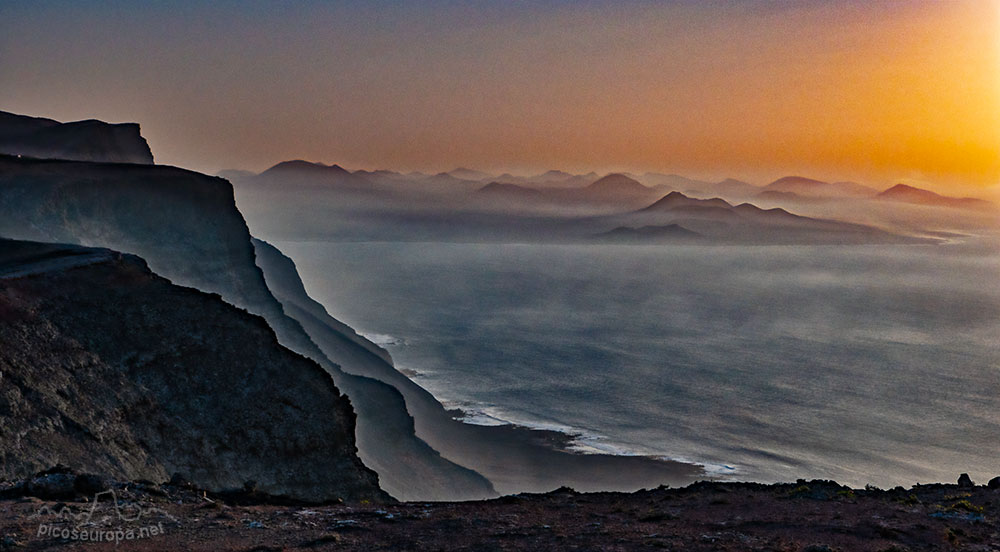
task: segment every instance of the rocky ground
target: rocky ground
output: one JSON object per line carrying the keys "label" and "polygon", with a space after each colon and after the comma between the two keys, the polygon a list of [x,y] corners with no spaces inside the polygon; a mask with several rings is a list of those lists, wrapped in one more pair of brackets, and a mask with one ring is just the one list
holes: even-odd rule
{"label": "rocky ground", "polygon": [[828,481],[800,481],[794,484],[698,483],[679,489],[662,488],[631,493],[577,493],[569,489],[476,502],[305,505],[260,495],[251,488],[224,495],[204,493],[179,480],[157,486],[149,482],[113,483],[91,476],[79,476],[55,471],[18,484],[0,483],[0,550],[86,549],[91,550],[516,550],[732,550],[807,551],[1000,550],[1000,479],[992,487],[961,484],[916,486],[910,489],[850,489]]}

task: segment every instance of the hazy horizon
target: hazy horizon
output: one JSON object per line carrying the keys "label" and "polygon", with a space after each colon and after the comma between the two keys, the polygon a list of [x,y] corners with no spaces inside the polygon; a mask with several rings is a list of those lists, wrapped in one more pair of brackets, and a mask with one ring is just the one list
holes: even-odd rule
{"label": "hazy horizon", "polygon": [[158,161],[210,173],[225,169],[260,171],[280,161],[300,158],[348,167],[438,173],[462,166],[490,172],[539,173],[552,168],[574,173],[659,172],[713,180],[731,177],[762,184],[791,173],[829,181],[849,180],[884,189],[900,181],[952,194],[995,195],[1000,179],[1000,1],[872,3],[850,1],[785,3],[750,0],[743,2],[546,2],[530,4],[306,2],[278,9],[259,2],[199,4],[177,0],[152,6],[118,2],[45,2],[1,7],[0,109],[61,120],[139,121]]}
{"label": "hazy horizon", "polygon": [[[560,171],[575,177],[594,174],[594,181],[609,175],[620,174],[641,180],[647,175],[676,176],[709,183],[716,183],[729,179],[737,180],[763,188],[774,181],[788,177],[799,177],[834,183],[855,181],[835,176],[823,179],[812,173],[775,172],[753,178],[727,173],[683,173],[645,169],[601,168],[581,169],[577,171],[564,170],[558,167],[536,168],[497,168],[486,170],[475,167],[457,165],[437,170],[403,170],[388,166],[349,166],[334,160],[325,161],[296,158],[282,159],[257,171],[236,167],[227,167],[209,174],[220,175],[229,171],[235,171],[259,174],[269,169],[290,161],[302,161],[316,165],[337,166],[352,173],[362,172],[389,171],[405,176],[422,174],[429,177],[461,171],[480,172],[486,174],[487,178],[465,178],[465,180],[485,182],[506,175],[527,179],[538,178],[551,171]],[[966,195],[994,200],[1000,198],[1000,185],[981,189],[954,189],[937,182],[908,177],[878,181],[865,180],[857,183],[882,191],[901,184],[947,194]],[[530,188],[544,183],[524,182],[521,186]],[[649,187],[650,183],[640,182]]]}

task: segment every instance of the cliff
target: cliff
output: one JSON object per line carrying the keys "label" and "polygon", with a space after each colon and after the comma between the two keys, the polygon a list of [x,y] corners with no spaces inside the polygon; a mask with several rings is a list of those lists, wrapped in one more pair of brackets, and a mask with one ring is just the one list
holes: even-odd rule
{"label": "cliff", "polygon": [[288,314],[302,323],[303,318],[313,319],[326,326],[343,345],[338,350],[350,351],[356,347],[388,363],[392,362],[390,355],[386,350],[360,335],[352,328],[329,315],[324,306],[311,298],[307,293],[293,261],[272,245],[262,240],[251,238],[257,261],[264,274],[268,287],[286,310],[293,309],[302,316],[291,313]]}
{"label": "cliff", "polygon": [[309,501],[389,499],[378,487],[377,475],[357,459],[354,436],[355,413],[323,368],[281,346],[265,320],[223,302],[219,296],[177,286],[151,272],[140,258],[110,251],[0,240],[0,418],[0,478],[21,478],[57,464],[120,479],[168,480],[175,472],[200,487],[217,492],[241,488],[251,480],[261,492]]}
{"label": "cliff", "polygon": [[[359,415],[357,433],[360,456],[366,464],[379,472],[386,490],[399,499],[462,499],[496,495],[487,480],[444,459],[414,434],[413,421],[398,390],[374,379],[343,373],[336,362],[332,362],[274,297],[260,272],[248,229],[234,202],[232,186],[226,180],[172,167],[39,160],[0,156],[0,236],[108,247],[144,257],[154,271],[179,284],[218,294],[226,301],[266,318],[282,345],[317,362],[332,375],[337,386],[350,396]],[[344,325],[328,321],[330,339],[339,340],[339,351],[345,356],[378,354],[378,348],[365,341]]]}
{"label": "cliff", "polygon": [[314,347],[293,321],[284,316],[280,305],[271,295],[255,262],[249,231],[234,203],[232,187],[227,181],[186,170],[165,166],[94,163],[56,160],[41,160],[0,156],[0,237],[105,247],[137,255],[145,259],[153,270],[178,284],[220,294],[226,301],[265,317],[286,346],[300,352]]}
{"label": "cliff", "polygon": [[0,111],[0,153],[30,157],[120,163],[153,164],[153,158],[150,148],[140,133],[140,125],[133,123],[111,124],[95,120],[91,120],[63,123],[49,119],[24,116]]}
{"label": "cliff", "polygon": [[[623,490],[689,481],[702,473],[699,467],[649,458],[577,454],[566,449],[567,438],[561,434],[517,428],[472,426],[455,420],[432,395],[398,372],[380,351],[335,321],[305,295],[292,264],[268,263],[266,254],[257,259],[246,223],[234,203],[232,186],[225,180],[167,166],[95,163],[0,156],[0,236],[108,247],[144,257],[152,270],[178,284],[220,294],[225,301],[264,317],[282,345],[315,361],[333,377],[336,385],[351,398],[358,415],[356,432],[360,458],[377,471],[385,488],[398,498],[415,500],[480,498],[500,493],[547,490],[563,484],[586,490],[610,489]],[[268,290],[268,284],[281,291],[284,305]],[[267,284],[257,262],[270,269]]]}
{"label": "cliff", "polygon": [[[293,262],[273,246],[260,240],[253,239],[258,262],[264,273],[269,288],[282,304],[287,314],[297,320],[321,349],[324,355],[343,368],[335,377],[338,385],[350,396],[358,414],[357,437],[363,461],[379,473],[381,486],[394,497],[405,500],[469,500],[493,497],[498,494],[487,479],[475,472],[442,458],[439,453],[415,436],[414,422],[403,396],[396,388],[366,375],[378,373],[372,368],[377,367],[394,372],[388,352],[355,333],[353,329],[330,316],[323,306],[308,296]],[[354,370],[354,375],[343,370]]]}

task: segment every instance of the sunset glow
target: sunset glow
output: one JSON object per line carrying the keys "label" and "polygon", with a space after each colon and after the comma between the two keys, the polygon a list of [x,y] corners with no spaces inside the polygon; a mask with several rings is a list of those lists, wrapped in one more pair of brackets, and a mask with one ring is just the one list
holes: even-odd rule
{"label": "sunset glow", "polygon": [[6,109],[63,119],[140,120],[161,161],[208,171],[224,168],[262,169],[279,160],[299,157],[357,168],[439,171],[461,165],[490,170],[655,170],[718,178],[730,176],[762,181],[793,172],[880,185],[910,178],[940,189],[975,193],[1000,183],[1000,1],[968,0],[943,2],[777,2],[550,3],[526,6],[432,3],[430,9],[360,3],[306,4],[276,12],[261,4],[226,3],[212,7],[177,2],[158,7],[74,3],[4,7],[0,23],[0,102]]}
{"label": "sunset glow", "polygon": [[[0,429],[0,494],[2,545],[34,550],[86,541],[95,551],[116,550],[123,539],[127,549],[518,550],[945,550],[996,548],[1000,500],[1000,0],[48,0],[0,2]],[[117,510],[125,503],[144,505],[136,518]]]}

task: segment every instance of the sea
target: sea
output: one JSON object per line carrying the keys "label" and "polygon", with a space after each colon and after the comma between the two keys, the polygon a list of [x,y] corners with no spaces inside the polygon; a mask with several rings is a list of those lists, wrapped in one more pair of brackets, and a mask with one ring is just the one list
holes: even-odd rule
{"label": "sea", "polygon": [[338,318],[389,349],[398,368],[449,407],[463,409],[467,424],[517,424],[574,434],[574,448],[581,452],[655,456],[700,464],[715,478],[769,482],[824,478],[855,486],[890,486],[955,480],[964,471],[980,482],[1000,474],[1000,239],[986,236],[937,245],[820,246],[564,245],[516,244],[275,242],[295,261],[309,293]]}

